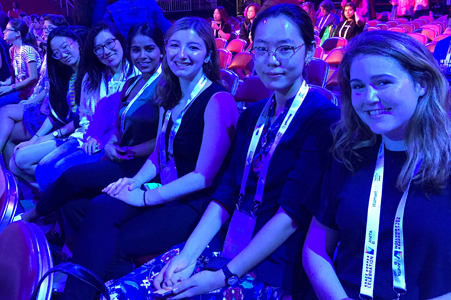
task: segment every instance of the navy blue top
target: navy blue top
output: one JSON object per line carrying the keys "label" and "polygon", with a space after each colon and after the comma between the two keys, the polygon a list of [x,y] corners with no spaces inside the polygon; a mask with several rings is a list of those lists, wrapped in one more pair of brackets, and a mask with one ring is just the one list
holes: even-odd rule
{"label": "navy blue top", "polygon": [[[263,200],[257,211],[257,221],[254,235],[274,216],[280,206],[294,219],[299,228],[285,243],[253,270],[259,280],[273,286],[281,287],[290,290],[300,286],[304,291],[309,290],[310,285],[301,266],[299,258],[312,215],[303,205],[304,197],[315,178],[322,173],[323,166],[329,155],[327,151],[331,145],[330,126],[338,120],[340,116],[339,109],[328,100],[315,92],[309,92],[289,127],[282,138],[272,157],[269,167]],[[240,117],[235,135],[235,149],[231,163],[223,178],[220,186],[212,198],[223,204],[232,215],[238,198],[247,152],[256,123],[267,100],[263,100],[247,108]],[[254,206],[253,198],[256,192],[256,185],[257,177],[250,175],[247,182],[245,195],[241,208],[249,212]],[[291,103],[293,99],[286,102]]]}
{"label": "navy blue top", "polygon": [[[358,150],[363,160],[352,162],[356,172],[352,173],[336,160],[330,164],[325,173],[321,184],[311,190],[311,204],[320,198],[319,209],[315,215],[316,219],[325,226],[339,231],[341,236],[334,264],[337,275],[348,296],[354,299],[359,298],[368,205],[379,145]],[[418,185],[413,182],[409,191],[404,214],[404,237],[405,247],[404,251],[407,292],[401,299],[409,300],[428,299],[437,297],[451,292],[451,191],[449,186],[437,193],[427,193]],[[393,228],[396,210],[403,194],[395,187],[397,178],[407,158],[406,152],[395,152],[385,149],[384,173],[375,279],[374,299],[396,299],[393,289],[392,256]]]}
{"label": "navy blue top", "polygon": [[450,47],[451,41],[451,37],[449,37],[437,42],[433,55],[434,57],[438,62],[441,69],[445,75],[449,82],[451,82],[451,59],[450,61],[446,61],[446,57]]}

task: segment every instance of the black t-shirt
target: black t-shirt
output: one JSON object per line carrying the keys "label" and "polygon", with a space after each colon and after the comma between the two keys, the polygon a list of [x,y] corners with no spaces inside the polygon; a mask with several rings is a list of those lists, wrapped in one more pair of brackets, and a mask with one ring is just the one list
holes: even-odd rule
{"label": "black t-shirt", "polygon": [[[232,32],[232,28],[230,23],[222,23],[220,29],[221,27],[221,29],[224,33],[231,34]],[[219,34],[219,30],[214,30],[215,38],[220,38]]]}
{"label": "black t-shirt", "polygon": [[[321,187],[313,197],[321,199],[318,210],[315,216],[319,222],[328,227],[339,231],[341,236],[334,265],[337,275],[348,296],[354,299],[359,298],[368,205],[379,145],[363,149],[360,153],[365,158],[362,162],[354,164],[356,168],[354,175],[340,163],[334,161],[325,172]],[[426,195],[419,185],[412,183],[406,204],[404,218],[405,259],[407,293],[400,299],[425,299],[434,298],[451,292],[451,193],[449,185],[437,194]],[[375,278],[374,299],[394,299],[392,268],[392,246],[394,218],[402,193],[395,187],[397,178],[407,157],[405,152],[395,152],[385,149],[383,188]]]}
{"label": "black t-shirt", "polygon": [[335,29],[334,36],[335,37],[343,37],[349,40],[351,39],[363,31],[365,23],[364,22],[362,26],[358,26],[358,25],[355,20],[350,21],[344,20],[343,21],[339,23]]}

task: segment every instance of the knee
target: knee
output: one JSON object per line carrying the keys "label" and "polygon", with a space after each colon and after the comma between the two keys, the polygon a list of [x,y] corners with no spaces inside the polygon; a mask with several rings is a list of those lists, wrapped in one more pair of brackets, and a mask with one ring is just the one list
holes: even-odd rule
{"label": "knee", "polygon": [[14,161],[17,168],[23,171],[28,169],[31,167],[32,163],[29,158],[29,155],[27,155],[22,151],[18,150],[14,155]]}

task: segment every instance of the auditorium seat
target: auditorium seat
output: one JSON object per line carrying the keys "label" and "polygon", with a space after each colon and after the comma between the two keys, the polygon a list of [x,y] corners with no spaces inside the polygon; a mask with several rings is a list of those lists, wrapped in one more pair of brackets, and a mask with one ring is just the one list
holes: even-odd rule
{"label": "auditorium seat", "polygon": [[394,21],[389,21],[385,23],[390,26],[390,28],[396,27],[401,23],[396,21],[392,20]]}
{"label": "auditorium seat", "polygon": [[407,24],[412,24],[410,25],[414,26],[414,30],[418,29],[423,26],[422,22],[416,21],[412,21]]}
{"label": "auditorium seat", "polygon": [[380,23],[375,26],[376,27],[377,27],[381,29],[382,30],[387,30],[391,27],[390,26],[384,23]]}
{"label": "auditorium seat", "polygon": [[438,42],[432,42],[427,44],[426,45],[426,46],[431,53],[433,53],[435,49],[435,47],[437,43]]}
{"label": "auditorium seat", "polygon": [[428,39],[432,41],[433,40],[438,36],[437,31],[433,29],[429,28],[422,28],[422,29],[421,33],[428,37]]}
{"label": "auditorium seat", "polygon": [[338,67],[342,60],[345,52],[345,48],[343,47],[338,47],[340,48],[336,48],[329,52],[324,60],[328,63],[330,67],[334,68]]}
{"label": "auditorium seat", "polygon": [[425,19],[429,21],[429,22],[433,22],[434,21],[434,17],[430,16],[423,16],[419,17],[421,19]]}
{"label": "auditorium seat", "polygon": [[327,39],[326,39],[321,46],[322,46],[326,53],[326,54],[330,51],[335,48],[347,46],[348,42],[345,38],[339,37],[332,37]]}
{"label": "auditorium seat", "polygon": [[306,71],[306,77],[307,83],[312,84],[323,87],[325,86],[329,71],[329,64],[321,59],[313,58],[309,63],[304,66],[304,70]]}
{"label": "auditorium seat", "polygon": [[226,69],[230,63],[232,58],[232,53],[229,51],[225,49],[218,49],[219,62],[220,66],[222,69]]}
{"label": "auditorium seat", "polygon": [[221,69],[220,72],[220,79],[222,80],[223,84],[228,91],[229,91],[232,96],[236,93],[239,83],[239,78],[237,74],[229,70]]}
{"label": "auditorium seat", "polygon": [[17,208],[19,204],[18,189],[17,182],[15,178],[11,172],[4,170],[0,168],[0,233],[11,223],[14,217]]}
{"label": "auditorium seat", "polygon": [[229,69],[233,70],[237,73],[241,80],[248,76],[252,75],[253,70],[254,66],[253,59],[252,55],[248,52],[241,52],[235,55],[227,69]]}
{"label": "auditorium seat", "polygon": [[320,46],[321,44],[321,39],[318,37],[320,36],[314,35],[315,43],[316,41],[317,46]]}
{"label": "auditorium seat", "polygon": [[405,18],[395,18],[394,21],[396,21],[402,24],[405,24],[409,21]]}
{"label": "auditorium seat", "polygon": [[408,35],[414,38],[424,45],[428,42],[428,38],[424,35],[420,33],[408,33]]}
{"label": "auditorium seat", "polygon": [[313,85],[309,85],[309,90],[311,91],[315,91],[317,92],[328,99],[330,101],[337,106],[339,106],[338,100],[337,99],[333,93],[325,88],[319,86]]}
{"label": "auditorium seat", "polygon": [[436,42],[440,41],[451,36],[451,34],[443,34],[438,36],[432,41]]}
{"label": "auditorium seat", "polygon": [[221,49],[226,48],[227,42],[228,41],[222,38],[216,38],[215,41],[217,49]]}
{"label": "auditorium seat", "polygon": [[323,59],[325,53],[324,49],[320,46],[318,46],[315,48],[315,52],[314,57],[316,58]]}
{"label": "auditorium seat", "polygon": [[418,22],[419,22],[423,25],[425,25],[429,23],[430,22],[426,19],[423,19],[420,18],[412,20]]}
{"label": "auditorium seat", "polygon": [[270,97],[273,92],[266,87],[258,76],[249,76],[243,80],[243,82],[238,89],[235,95],[235,101],[240,102],[249,102],[254,103],[259,101]]}
{"label": "auditorium seat", "polygon": [[437,24],[430,23],[425,25],[421,28],[430,28],[436,31],[438,36],[439,35],[442,33],[442,28],[441,26]]}
{"label": "auditorium seat", "polygon": [[[1,284],[0,293],[0,299],[29,300],[39,280],[53,265],[50,249],[44,233],[36,224],[23,221],[18,221],[10,224],[0,233],[0,280]],[[53,281],[53,275],[45,280],[41,286],[37,299],[42,300],[50,300],[52,291]]]}
{"label": "auditorium seat", "polygon": [[246,48],[247,42],[241,39],[234,39],[227,44],[226,49],[233,53],[238,53],[243,52]]}
{"label": "auditorium seat", "polygon": [[407,31],[407,33],[412,33],[415,29],[414,25],[410,24],[401,24],[397,26],[400,27],[401,27],[406,29]]}
{"label": "auditorium seat", "polygon": [[366,23],[371,27],[373,27],[380,23],[380,21],[378,20],[371,20]]}
{"label": "auditorium seat", "polygon": [[379,27],[368,27],[367,30],[370,31],[374,31],[381,30],[381,28]]}
{"label": "auditorium seat", "polygon": [[392,31],[402,33],[407,33],[407,29],[406,29],[402,27],[393,27],[388,29],[390,31]]}

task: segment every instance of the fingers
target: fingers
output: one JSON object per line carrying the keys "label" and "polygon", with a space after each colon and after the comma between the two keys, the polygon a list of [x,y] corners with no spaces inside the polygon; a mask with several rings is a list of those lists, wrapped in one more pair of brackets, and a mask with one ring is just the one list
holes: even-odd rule
{"label": "fingers", "polygon": [[102,192],[108,193],[110,196],[111,194],[121,183],[125,178],[122,178],[117,181],[110,184],[104,189],[103,188]]}
{"label": "fingers", "polygon": [[173,286],[173,282],[171,280],[172,277],[174,272],[177,267],[177,265],[175,262],[174,264],[172,260],[166,265],[167,267],[167,268],[163,275],[163,281],[165,286],[167,287],[171,287]]}
{"label": "fingers", "polygon": [[194,278],[190,278],[174,285],[173,290],[174,294],[176,294],[176,296],[170,298],[175,299],[181,299],[190,297],[196,294],[195,288],[197,287],[196,281]]}
{"label": "fingers", "polygon": [[161,284],[163,280],[163,276],[165,272],[165,271],[170,263],[170,262],[167,264],[166,264],[155,278],[154,281],[154,287],[158,290],[162,289]]}

